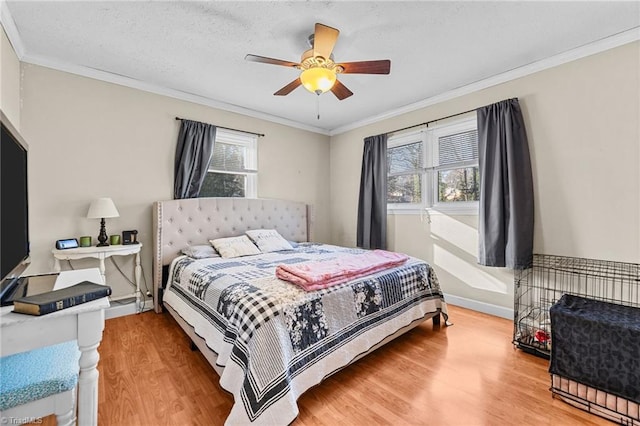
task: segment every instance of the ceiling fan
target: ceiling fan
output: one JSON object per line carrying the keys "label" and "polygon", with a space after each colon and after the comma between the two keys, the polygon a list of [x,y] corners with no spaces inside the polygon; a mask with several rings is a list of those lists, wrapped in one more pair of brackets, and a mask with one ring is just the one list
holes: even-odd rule
{"label": "ceiling fan", "polygon": [[334,62],[332,52],[339,34],[339,30],[316,22],[314,34],[309,36],[310,49],[304,52],[299,63],[249,54],[245,56],[245,60],[289,67],[302,70],[300,76],[273,94],[277,96],[285,96],[301,85],[311,92],[319,95],[330,90],[340,101],[349,97],[354,94],[337,79],[337,74],[390,74],[390,60],[379,60],[338,63]]}

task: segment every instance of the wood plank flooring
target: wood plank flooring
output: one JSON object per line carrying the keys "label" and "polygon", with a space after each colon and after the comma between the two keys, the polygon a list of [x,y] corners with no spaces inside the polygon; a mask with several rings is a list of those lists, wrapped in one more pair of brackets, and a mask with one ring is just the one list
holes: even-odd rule
{"label": "wood plank flooring", "polygon": [[[338,425],[611,425],[608,421],[579,410],[551,397],[547,361],[515,349],[511,343],[513,322],[449,305],[452,327],[434,328],[430,320],[326,380],[303,395],[299,401],[300,413],[293,426]],[[189,340],[169,314],[146,313],[107,320],[103,340],[100,347],[99,422],[100,426],[121,425],[223,425],[234,399],[218,385],[218,376],[199,352],[190,350]],[[47,417],[44,424],[55,424],[55,418]]]}

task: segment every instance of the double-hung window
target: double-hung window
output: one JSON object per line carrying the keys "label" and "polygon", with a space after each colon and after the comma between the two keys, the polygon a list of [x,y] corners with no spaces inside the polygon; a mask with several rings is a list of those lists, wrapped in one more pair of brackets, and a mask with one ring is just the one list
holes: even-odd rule
{"label": "double-hung window", "polygon": [[257,136],[251,134],[223,129],[217,129],[211,162],[200,192],[200,197],[236,197],[257,198]]}
{"label": "double-hung window", "polygon": [[425,131],[417,131],[395,137],[389,138],[387,145],[388,178],[387,183],[387,200],[388,206],[398,209],[419,209],[424,202],[425,172]]}
{"label": "double-hung window", "polygon": [[421,211],[426,208],[453,214],[477,214],[479,198],[479,178],[477,132],[477,123],[475,118],[460,120],[453,123],[431,127],[421,130],[390,137],[388,141],[387,153],[388,159],[388,183],[387,202],[389,211]]}

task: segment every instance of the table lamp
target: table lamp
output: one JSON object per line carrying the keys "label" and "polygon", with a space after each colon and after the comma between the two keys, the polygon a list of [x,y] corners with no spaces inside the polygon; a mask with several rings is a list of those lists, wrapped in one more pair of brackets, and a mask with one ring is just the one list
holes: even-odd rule
{"label": "table lamp", "polygon": [[105,227],[105,218],[119,217],[119,214],[111,198],[99,198],[92,201],[87,214],[87,218],[101,218],[100,231],[98,238],[99,244],[97,244],[98,247],[109,246],[108,239]]}

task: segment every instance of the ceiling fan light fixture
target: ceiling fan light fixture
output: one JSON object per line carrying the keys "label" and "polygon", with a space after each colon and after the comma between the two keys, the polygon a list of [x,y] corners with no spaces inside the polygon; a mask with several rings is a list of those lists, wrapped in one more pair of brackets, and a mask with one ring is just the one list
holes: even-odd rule
{"label": "ceiling fan light fixture", "polygon": [[336,63],[333,54],[333,50],[339,34],[339,30],[316,22],[314,32],[309,38],[309,44],[311,48],[303,52],[299,63],[250,54],[246,55],[245,59],[254,62],[283,66],[301,71],[298,77],[274,93],[274,96],[285,96],[289,94],[300,86],[304,86],[309,92],[319,95],[328,91],[332,92],[338,100],[345,100],[354,94],[341,81],[337,80],[337,74],[390,74],[391,60],[377,60]]}
{"label": "ceiling fan light fixture", "polygon": [[328,91],[332,88],[336,81],[336,74],[334,70],[322,67],[312,67],[314,68],[305,69],[300,75],[300,80],[306,89],[311,92],[319,95]]}

